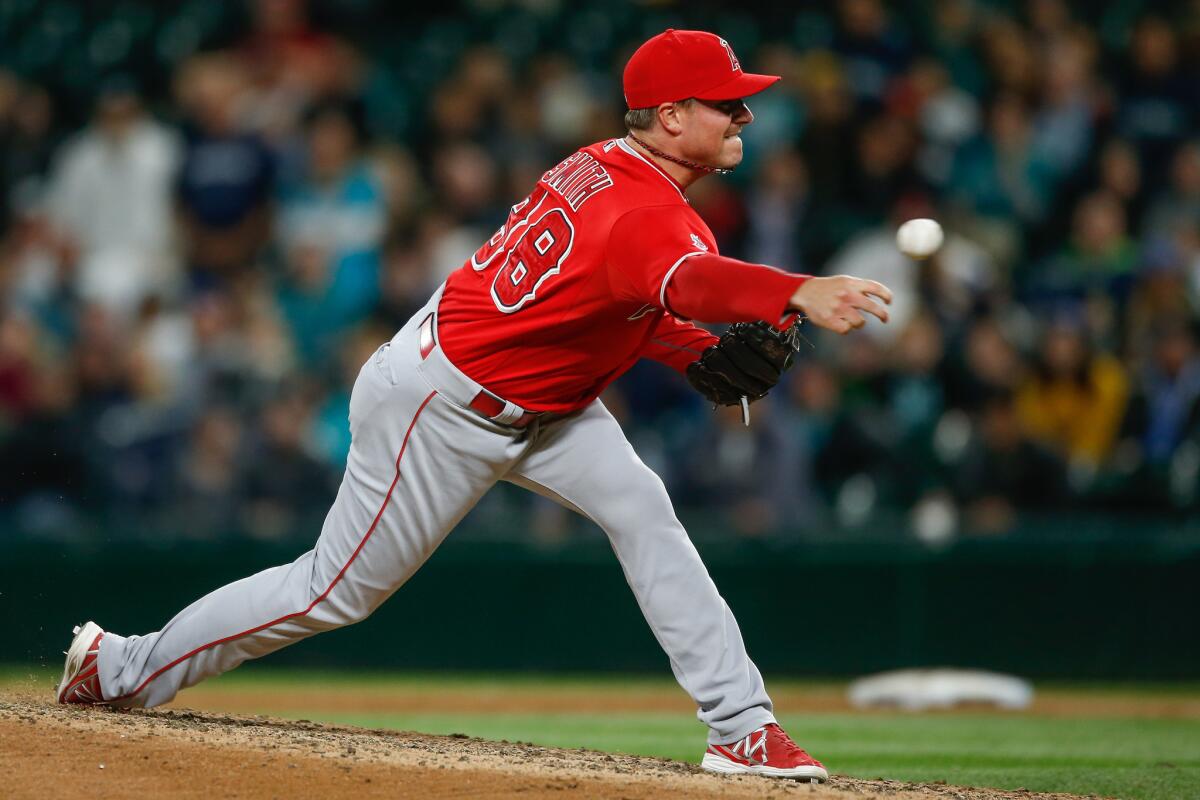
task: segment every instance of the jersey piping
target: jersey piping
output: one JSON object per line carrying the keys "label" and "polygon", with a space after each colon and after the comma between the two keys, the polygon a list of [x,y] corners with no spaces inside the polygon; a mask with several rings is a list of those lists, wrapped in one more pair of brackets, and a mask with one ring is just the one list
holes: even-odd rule
{"label": "jersey piping", "polygon": [[667,272],[664,277],[661,284],[659,293],[660,307],[665,310],[670,310],[667,304],[665,295],[668,284],[675,272],[683,263],[687,259],[695,256],[706,255],[706,251],[696,251],[687,253],[678,259]]}
{"label": "jersey piping", "polygon": [[375,517],[354,551],[323,593],[313,600],[306,609],[288,614],[255,627],[208,643],[194,649],[157,670],[133,690],[109,701],[114,702],[121,701],[137,695],[159,676],[196,655],[212,647],[230,642],[284,622],[293,618],[306,616],[319,604],[326,600],[329,595],[357,558],[374,532],[388,505],[401,476],[400,466],[412,432],[422,412],[437,393],[432,390],[418,408],[406,432],[395,463],[395,474],[392,482]]}

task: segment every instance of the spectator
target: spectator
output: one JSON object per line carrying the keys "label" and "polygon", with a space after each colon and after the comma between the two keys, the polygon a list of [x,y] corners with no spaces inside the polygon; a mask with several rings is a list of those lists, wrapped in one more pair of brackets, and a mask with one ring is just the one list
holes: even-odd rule
{"label": "spectator", "polygon": [[51,217],[75,258],[75,289],[86,299],[125,314],[132,313],[147,295],[172,296],[178,288],[179,268],[170,213],[171,188],[179,161],[179,148],[174,134],[147,115],[137,90],[126,79],[111,78],[101,87],[92,125],[64,146],[51,182]]}
{"label": "spectator", "polygon": [[748,261],[772,265],[797,272],[806,272],[802,245],[808,226],[805,218],[810,206],[807,169],[801,157],[793,150],[781,150],[773,153],[764,159],[760,178],[748,191],[746,201],[746,227],[742,249]]}
{"label": "spectator", "polygon": [[798,364],[789,380],[785,382],[787,393],[786,403],[781,403],[779,423],[784,430],[790,431],[796,443],[798,471],[792,484],[801,517],[807,527],[816,525],[822,520],[820,511],[834,496],[841,476],[832,475],[818,466],[830,444],[838,435],[841,412],[841,389],[839,376],[834,369],[818,360],[811,359]]}
{"label": "spectator", "polygon": [[[5,507],[23,516],[52,508],[48,521],[58,522],[65,528],[75,522],[71,510],[85,506],[102,509],[107,498],[102,492],[91,493],[89,469],[91,456],[88,451],[90,433],[80,412],[75,374],[68,364],[58,360],[34,373],[33,403],[24,404],[18,426],[12,424],[15,419],[11,406],[0,418],[0,493],[5,499]],[[11,362],[14,354],[10,352],[3,357]]]}
{"label": "spectator", "polygon": [[900,199],[924,193],[924,187],[914,167],[915,136],[911,125],[898,117],[884,115],[864,123],[858,138],[857,156],[849,192],[850,207],[863,226],[878,224],[886,219],[889,212]]}
{"label": "spectator", "polygon": [[[923,178],[939,188],[944,187],[949,180],[956,153],[961,146],[979,135],[981,120],[980,106],[975,97],[954,84],[948,71],[942,64],[925,58],[916,63],[911,71],[905,88],[912,106],[911,114],[917,122],[922,141],[918,156],[918,165]],[[893,104],[900,101],[893,98]]]}
{"label": "spectator", "polygon": [[945,351],[942,330],[936,319],[926,313],[914,317],[897,339],[893,353],[888,402],[891,419],[897,427],[899,435],[911,443],[905,447],[911,449],[913,443],[926,441],[943,411],[945,402],[944,389],[945,380],[942,370]]}
{"label": "spectator", "polygon": [[1134,148],[1126,142],[1118,139],[1109,141],[1100,151],[1098,169],[1099,191],[1108,194],[1125,209],[1129,231],[1138,232],[1146,194],[1140,161]]}
{"label": "spectator", "polygon": [[296,346],[283,321],[268,286],[249,276],[241,280],[233,292],[209,291],[197,296],[191,306],[193,348],[191,377],[193,382],[191,394],[197,402],[206,405],[230,405],[243,407],[259,402],[297,369]]}
{"label": "spectator", "polygon": [[850,85],[860,105],[873,109],[880,105],[892,79],[906,69],[911,56],[908,43],[899,29],[890,22],[887,10],[881,0],[840,0],[836,6],[840,24],[834,48],[846,67]]}
{"label": "spectator", "polygon": [[1127,59],[1118,75],[1118,90],[1121,100],[1116,121],[1118,132],[1136,144],[1151,182],[1163,178],[1170,151],[1183,139],[1194,124],[1198,98],[1195,80],[1187,74],[1180,62],[1176,33],[1165,19],[1147,15],[1135,26]]}
{"label": "spectator", "polygon": [[1153,350],[1154,332],[1162,320],[1190,318],[1195,314],[1195,298],[1189,290],[1182,251],[1170,239],[1153,239],[1143,248],[1140,264],[1125,318],[1125,352],[1134,358],[1136,363],[1146,363]]}
{"label": "spectator", "polygon": [[1152,466],[1161,468],[1168,464],[1183,439],[1200,435],[1200,358],[1197,354],[1195,334],[1190,324],[1182,317],[1163,317],[1154,328],[1151,358],[1139,376],[1130,412],[1136,429],[1143,432],[1141,442],[1145,460]]}
{"label": "spectator", "polygon": [[1118,200],[1109,193],[1096,193],[1083,198],[1074,210],[1070,240],[1034,274],[1023,276],[1026,298],[1037,307],[1050,308],[1057,304],[1086,302],[1089,331],[1094,338],[1116,346],[1118,318],[1122,313],[1131,288],[1136,260],[1136,251],[1128,235],[1125,211]]}
{"label": "spectator", "polygon": [[58,236],[44,206],[44,197],[14,197],[16,206],[6,237],[0,241],[0,290],[12,305],[38,315],[49,327],[62,335],[71,322],[65,318],[69,309],[63,298],[69,296],[70,278],[62,239]]}
{"label": "spectator", "polygon": [[332,389],[325,396],[313,413],[311,428],[305,436],[312,454],[329,467],[331,471],[344,470],[351,443],[350,431],[345,423],[349,416],[350,392],[361,368],[380,346],[380,342],[387,342],[395,332],[390,326],[383,327],[367,324],[355,330],[346,338],[339,354],[336,380],[332,381]]}
{"label": "spectator", "polygon": [[74,345],[74,364],[79,390],[78,409],[86,433],[81,446],[89,461],[90,483],[108,509],[125,510],[150,507],[166,498],[169,487],[169,471],[161,468],[183,423],[165,395],[158,374],[143,352],[131,347],[133,324],[95,303],[82,309],[79,329]]}
{"label": "spectator", "polygon": [[941,326],[931,314],[922,313],[913,318],[898,338],[889,355],[888,385],[885,406],[887,424],[891,426],[894,439],[888,454],[888,492],[903,506],[914,505],[930,492],[941,488],[942,477],[934,459],[934,433],[945,408],[945,344]]}
{"label": "spectator", "polygon": [[14,313],[0,318],[0,429],[9,428],[20,424],[23,419],[34,411],[37,405],[37,387],[40,356],[38,352],[38,333],[35,323],[25,315]]}
{"label": "spectator", "polygon": [[809,173],[813,196],[819,204],[814,209],[815,217],[812,223],[817,240],[813,243],[817,261],[826,258],[846,236],[853,232],[853,221],[845,221],[846,190],[851,181],[855,155],[853,144],[856,138],[853,111],[854,107],[847,80],[840,63],[829,53],[815,52],[802,58],[800,73],[803,77],[803,94],[810,114],[799,140],[799,149]]}
{"label": "spectator", "polygon": [[975,533],[994,534],[1007,532],[1015,526],[1021,510],[1046,510],[1064,505],[1068,496],[1064,463],[1054,453],[1024,433],[1020,414],[1012,396],[1005,392],[998,392],[984,401],[979,415],[976,431],[966,452],[951,472],[955,495],[964,509],[967,529]]}
{"label": "spectator", "polygon": [[307,0],[251,0],[252,30],[236,49],[249,75],[252,98],[247,108],[250,126],[261,133],[273,144],[282,145],[297,129],[307,106],[317,98],[330,94],[341,94],[350,91],[356,77],[352,55],[333,35],[310,24]]}
{"label": "spectator", "polygon": [[375,316],[397,331],[409,317],[419,309],[440,278],[435,279],[432,261],[425,242],[416,234],[395,234],[384,250],[381,284],[381,297]]}
{"label": "spectator", "polygon": [[388,215],[382,185],[362,157],[362,121],[356,104],[333,101],[316,107],[308,117],[308,170],[303,180],[283,189],[278,233],[288,272],[280,301],[305,359],[332,358],[336,348],[335,337],[368,315],[378,300],[380,263]]}
{"label": "spectator", "polygon": [[[238,474],[246,496],[245,519],[248,533],[259,538],[274,539],[290,535],[310,515],[323,513],[334,492],[333,476],[308,450],[305,434],[310,430],[313,410],[310,398],[296,387],[289,387],[266,404],[254,429],[260,433]],[[249,464],[270,464],[270,469],[248,468]]]}
{"label": "spectator", "polygon": [[952,206],[969,216],[974,224],[988,232],[988,238],[997,240],[1002,251],[1012,254],[1019,248],[1020,225],[1035,223],[1046,211],[1054,190],[1055,169],[1036,148],[1029,113],[1020,95],[1001,94],[993,103],[988,113],[988,132],[963,146],[955,160],[947,190]]}
{"label": "spectator", "polygon": [[773,154],[795,138],[796,132],[802,130],[806,122],[806,112],[801,94],[803,83],[799,54],[789,46],[764,44],[757,53],[755,72],[781,75],[782,79],[771,91],[755,96],[752,109],[755,117],[754,124],[743,128],[741,135],[744,143],[742,163],[735,174],[739,180],[751,175],[768,176]]}
{"label": "spectator", "polygon": [[[1084,165],[1092,144],[1096,118],[1094,77],[1091,72],[1093,57],[1089,41],[1084,41],[1081,36],[1056,33],[1050,37],[1043,50],[1045,76],[1041,92],[1041,103],[1033,118],[1033,148],[1054,172],[1056,181],[1060,181],[1072,175]],[[1043,1],[1033,5],[1039,9],[1066,9],[1061,3]],[[1045,25],[1052,29],[1057,23],[1047,19]]]}
{"label": "spectator", "polygon": [[[837,398],[840,405],[832,419],[832,426],[815,462],[816,473],[843,520],[856,519],[860,523],[867,519],[876,504],[883,505],[905,502],[910,499],[903,490],[904,482],[896,480],[897,469],[905,469],[901,446],[903,438],[890,414],[889,393],[892,386],[887,363],[888,353],[879,341],[859,335],[853,341],[845,340],[834,358],[839,370]],[[861,518],[855,508],[845,508],[848,499],[861,499],[864,503]]]}
{"label": "spectator", "polygon": [[507,217],[508,205],[497,202],[497,188],[499,180],[499,166],[485,149],[469,143],[460,142],[438,148],[433,155],[433,189],[440,206],[467,225],[476,228],[471,234],[473,238],[485,238]]}
{"label": "spectator", "polygon": [[779,425],[773,424],[774,410],[771,403],[761,402],[754,406],[755,425],[748,428],[743,425],[740,408],[729,407],[718,410],[716,425],[702,430],[698,438],[687,447],[683,470],[683,492],[695,504],[706,506],[720,515],[724,523],[743,536],[760,537],[776,531],[780,525],[795,519],[799,513],[793,483],[797,470],[797,452],[794,440],[790,440]]}
{"label": "spectator", "polygon": [[1086,340],[1082,319],[1062,317],[1050,325],[1044,333],[1041,351],[1034,372],[1017,393],[1016,406],[1019,419],[1032,438],[1053,449],[1062,457],[1082,470],[1091,471],[1103,465],[1110,452],[1126,409],[1129,379],[1123,366],[1111,355],[1093,351]]}
{"label": "spectator", "polygon": [[[457,268],[559,154],[619,131],[619,98],[604,62],[642,33],[639,14],[597,15],[559,2],[497,29],[487,11],[392,28],[385,41],[363,33],[378,1],[342,8],[299,0],[252,0],[246,14],[173,5],[146,19],[162,73],[146,73],[139,46],[112,69],[140,69],[145,97],[127,79],[102,79],[93,114],[78,102],[79,59],[48,61],[34,81],[0,70],[0,490],[30,527],[79,529],[80,515],[152,513],[198,534],[252,522],[272,536],[292,526],[294,497],[320,493],[345,452],[345,381],[450,270]],[[647,363],[625,376],[609,397],[648,461],[701,445],[723,458],[755,448],[766,464],[787,464],[788,479],[740,509],[729,494],[721,511],[749,532],[866,524],[872,514],[912,508],[915,528],[961,518],[971,530],[1008,530],[1026,510],[1065,505],[1064,461],[1089,502],[1154,512],[1196,503],[1195,322],[1200,312],[1200,120],[1185,18],[1171,9],[1146,15],[1126,34],[1120,13],[1057,0],[1013,4],[938,0],[903,17],[881,0],[843,0],[770,15],[772,30],[750,15],[728,32],[762,71],[785,78],[756,102],[740,169],[688,193],[726,254],[801,271],[870,273],[896,290],[891,322],[851,341],[828,341],[756,414],[751,431],[709,413],[686,385]],[[939,217],[948,234],[941,251],[918,265],[896,252],[894,226],[915,215]],[[557,505],[500,500],[505,513],[529,514],[549,541],[575,534]],[[55,22],[55,9],[32,4],[24,23],[0,35],[20,63],[24,32]],[[287,475],[244,478],[235,470],[262,451],[280,455]],[[183,145],[147,111],[182,124]],[[1038,326],[1068,307],[1069,325]],[[763,512],[780,492],[783,514]],[[192,52],[231,41],[230,50]]]}
{"label": "spectator", "polygon": [[178,81],[179,99],[189,118],[183,162],[177,188],[179,213],[189,263],[195,280],[203,287],[252,266],[268,237],[274,166],[266,145],[257,134],[241,130],[238,119],[241,103],[245,101],[244,79],[235,60],[221,53],[195,59],[184,66]]}
{"label": "spectator", "polygon": [[1066,35],[1071,25],[1071,11],[1064,0],[1031,0],[1025,4],[1025,10],[1031,32],[1036,40],[1043,45],[1049,45]]}
{"label": "spectator", "polygon": [[590,84],[588,76],[577,68],[563,55],[557,53],[539,57],[533,67],[535,95],[540,108],[539,117],[542,121],[542,130],[551,143],[559,148],[569,148],[572,143],[591,140],[585,138],[595,114],[596,87]]}
{"label": "spectator", "polygon": [[982,95],[986,82],[985,69],[979,58],[980,51],[976,40],[984,10],[972,0],[938,0],[934,5],[931,28],[927,33],[930,43],[930,49],[952,79],[955,86],[968,96]]}
{"label": "spectator", "polygon": [[1168,186],[1155,197],[1147,214],[1145,229],[1146,235],[1172,236],[1179,232],[1200,230],[1200,140],[1192,140],[1181,145],[1175,153],[1171,162]]}
{"label": "spectator", "polygon": [[1001,97],[1007,96],[1029,98],[1036,96],[1041,76],[1041,71],[1032,37],[1015,19],[1002,15],[991,15],[982,32],[982,42],[991,85],[994,93]]}
{"label": "spectator", "polygon": [[57,144],[53,98],[42,86],[19,83],[12,75],[0,74],[0,233],[6,228],[15,205],[21,205],[23,195],[27,198],[41,189],[52,160],[52,155]]}
{"label": "spectator", "polygon": [[187,401],[187,394],[191,387],[189,377],[195,352],[193,331],[189,317],[183,309],[168,306],[152,296],[144,301],[130,330],[130,352],[143,372],[147,397],[160,405],[168,406]]}
{"label": "spectator", "polygon": [[238,466],[243,455],[241,421],[236,413],[229,409],[218,407],[204,411],[190,432],[187,446],[179,455],[174,476],[178,513],[173,516],[171,527],[181,536],[210,537],[232,530],[237,522],[236,515],[240,493],[242,473]]}
{"label": "spectator", "polygon": [[1013,395],[1026,379],[1026,366],[999,321],[993,317],[985,317],[975,321],[968,329],[964,343],[949,368],[950,376],[947,381],[947,403],[950,407],[974,413],[980,411],[987,400],[995,396]]}

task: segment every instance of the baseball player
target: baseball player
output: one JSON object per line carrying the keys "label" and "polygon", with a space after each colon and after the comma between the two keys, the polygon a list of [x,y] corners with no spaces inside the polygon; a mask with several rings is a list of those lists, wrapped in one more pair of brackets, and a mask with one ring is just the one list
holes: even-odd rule
{"label": "baseball player", "polygon": [[[879,283],[846,276],[811,278],[721,257],[711,231],[689,205],[685,191],[697,179],[734,168],[743,157],[739,133],[754,117],[743,99],[771,86],[779,77],[746,73],[726,40],[707,32],[667,30],[639,47],[623,72],[629,134],[583,148],[544,174],[529,196],[514,205],[506,222],[362,368],[353,389],[349,417],[352,440],[345,476],[313,550],[295,560],[223,587],[189,605],[157,632],[124,638],[89,622],[77,628],[58,693],[59,702],[150,708],[170,701],[179,690],[314,634],[362,620],[405,583],[482,495],[500,479],[526,487],[590,518],[605,531],[646,619],[709,732],[703,767],[721,773],[747,773],[823,782],[827,771],[778,727],[760,673],[748,656],[738,627],[672,509],[662,482],[638,457],[598,395],[640,357],[673,366],[711,401],[743,406],[764,395],[791,363],[795,316],[843,334],[864,324],[866,313],[886,321],[890,291]],[[719,339],[689,321],[740,323]]]}

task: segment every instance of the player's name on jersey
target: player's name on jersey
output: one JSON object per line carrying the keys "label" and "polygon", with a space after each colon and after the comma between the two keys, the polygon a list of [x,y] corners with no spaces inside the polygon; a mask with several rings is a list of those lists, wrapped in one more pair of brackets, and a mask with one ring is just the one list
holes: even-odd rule
{"label": "player's name on jersey", "polygon": [[591,155],[583,151],[579,151],[569,157],[543,175],[542,181],[561,196],[573,211],[578,211],[585,202],[599,192],[613,185],[613,180],[605,168]]}

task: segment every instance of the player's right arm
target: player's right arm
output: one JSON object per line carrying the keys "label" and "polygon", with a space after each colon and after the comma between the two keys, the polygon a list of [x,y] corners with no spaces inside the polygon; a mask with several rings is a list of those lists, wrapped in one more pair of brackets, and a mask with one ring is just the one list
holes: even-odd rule
{"label": "player's right arm", "polygon": [[764,320],[783,326],[792,312],[804,313],[814,324],[842,334],[865,324],[864,312],[887,321],[887,310],[872,297],[888,304],[892,293],[878,282],[846,276],[815,278],[720,256],[701,245],[702,233],[687,210],[675,205],[637,208],[623,215],[611,229],[607,250],[610,284],[616,298],[642,303],[650,303],[680,317],[715,323]]}

